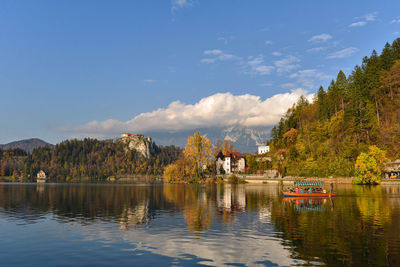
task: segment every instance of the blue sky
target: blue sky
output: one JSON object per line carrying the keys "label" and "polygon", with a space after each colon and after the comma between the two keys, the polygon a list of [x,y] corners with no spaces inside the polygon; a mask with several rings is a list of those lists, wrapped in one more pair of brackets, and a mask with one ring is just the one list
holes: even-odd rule
{"label": "blue sky", "polygon": [[268,126],[275,123],[282,112],[301,94],[309,95],[317,91],[319,85],[326,87],[341,68],[348,75],[356,64],[360,64],[363,56],[369,55],[374,48],[379,54],[385,43],[400,37],[400,1],[203,1],[169,1],[1,1],[0,6],[0,122],[0,143],[35,137],[54,143],[68,138],[89,136],[103,138],[116,135],[121,131],[177,130],[203,126],[213,123],[226,126],[237,124],[248,126]]}

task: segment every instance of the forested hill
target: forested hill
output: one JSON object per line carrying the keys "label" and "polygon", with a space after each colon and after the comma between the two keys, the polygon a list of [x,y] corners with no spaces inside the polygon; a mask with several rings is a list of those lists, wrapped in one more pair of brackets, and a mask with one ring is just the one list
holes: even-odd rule
{"label": "forested hill", "polygon": [[326,90],[320,87],[312,103],[307,102],[306,98],[301,98],[296,105],[289,109],[279,123],[271,131],[271,151],[274,157],[275,165],[285,175],[314,176],[351,176],[354,172],[354,164],[357,156],[371,145],[376,145],[385,151],[390,159],[400,158],[400,37],[391,44],[387,43],[380,54],[374,50],[369,57],[364,57],[360,66],[356,66],[352,72],[347,77],[341,70]]}
{"label": "forested hill", "polygon": [[68,140],[60,143],[54,146],[48,146],[37,148],[31,154],[27,154],[20,150],[0,151],[0,176],[12,176],[14,180],[36,181],[36,175],[40,170],[44,170],[50,181],[57,182],[71,181],[72,180],[76,181],[89,178],[96,181],[103,180],[110,176],[122,176],[142,174],[143,175],[162,175],[165,166],[177,160],[182,155],[182,149],[174,146],[155,146],[154,154],[147,158],[142,156],[139,152],[129,149],[127,144],[121,141],[105,140],[101,141],[87,138],[83,140]]}
{"label": "forested hill", "polygon": [[2,145],[0,145],[0,149],[3,150],[21,149],[28,153],[32,153],[32,151],[36,148],[47,146],[52,146],[52,145],[40,139],[36,138],[30,138],[32,139],[28,139],[17,141]]}

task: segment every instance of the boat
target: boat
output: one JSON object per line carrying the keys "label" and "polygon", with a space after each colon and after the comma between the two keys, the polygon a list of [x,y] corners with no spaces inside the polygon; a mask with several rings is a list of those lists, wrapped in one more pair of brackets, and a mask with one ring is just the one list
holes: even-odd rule
{"label": "boat", "polygon": [[290,197],[307,198],[313,197],[318,198],[335,197],[336,197],[337,193],[299,193],[284,191],[282,191],[284,197]]}
{"label": "boat", "polygon": [[[331,186],[331,192],[325,192],[327,193],[319,192],[307,192],[309,191],[304,192],[300,192],[282,191],[284,197],[289,197],[294,198],[292,197],[307,198],[325,198],[336,197],[337,193],[333,192],[332,185]],[[294,183],[294,187],[299,187],[297,188],[306,187],[321,187],[325,184],[324,183],[323,181],[295,181]]]}

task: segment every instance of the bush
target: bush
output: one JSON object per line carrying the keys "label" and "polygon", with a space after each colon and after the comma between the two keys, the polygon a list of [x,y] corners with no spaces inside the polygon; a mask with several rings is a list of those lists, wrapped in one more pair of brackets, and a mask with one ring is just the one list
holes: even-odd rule
{"label": "bush", "polygon": [[246,183],[244,179],[238,177],[237,175],[233,174],[229,176],[228,179],[228,183],[235,184]]}
{"label": "bush", "polygon": [[213,184],[217,181],[215,180],[217,179],[213,178],[210,177],[205,179],[204,178],[203,183],[208,184]]}
{"label": "bush", "polygon": [[223,184],[224,182],[223,177],[222,176],[218,176],[216,180],[216,183],[219,184]]}
{"label": "bush", "polygon": [[382,178],[382,170],[384,166],[384,162],[387,161],[386,152],[382,150],[375,146],[370,146],[367,153],[363,152],[358,156],[355,165],[355,177],[352,183],[361,184],[377,184],[381,182]]}

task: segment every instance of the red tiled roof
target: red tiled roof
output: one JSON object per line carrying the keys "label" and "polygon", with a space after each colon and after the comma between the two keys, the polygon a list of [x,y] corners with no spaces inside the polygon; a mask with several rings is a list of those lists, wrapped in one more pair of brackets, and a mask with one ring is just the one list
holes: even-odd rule
{"label": "red tiled roof", "polygon": [[233,157],[239,158],[243,158],[244,156],[239,152],[233,152],[229,154]]}

